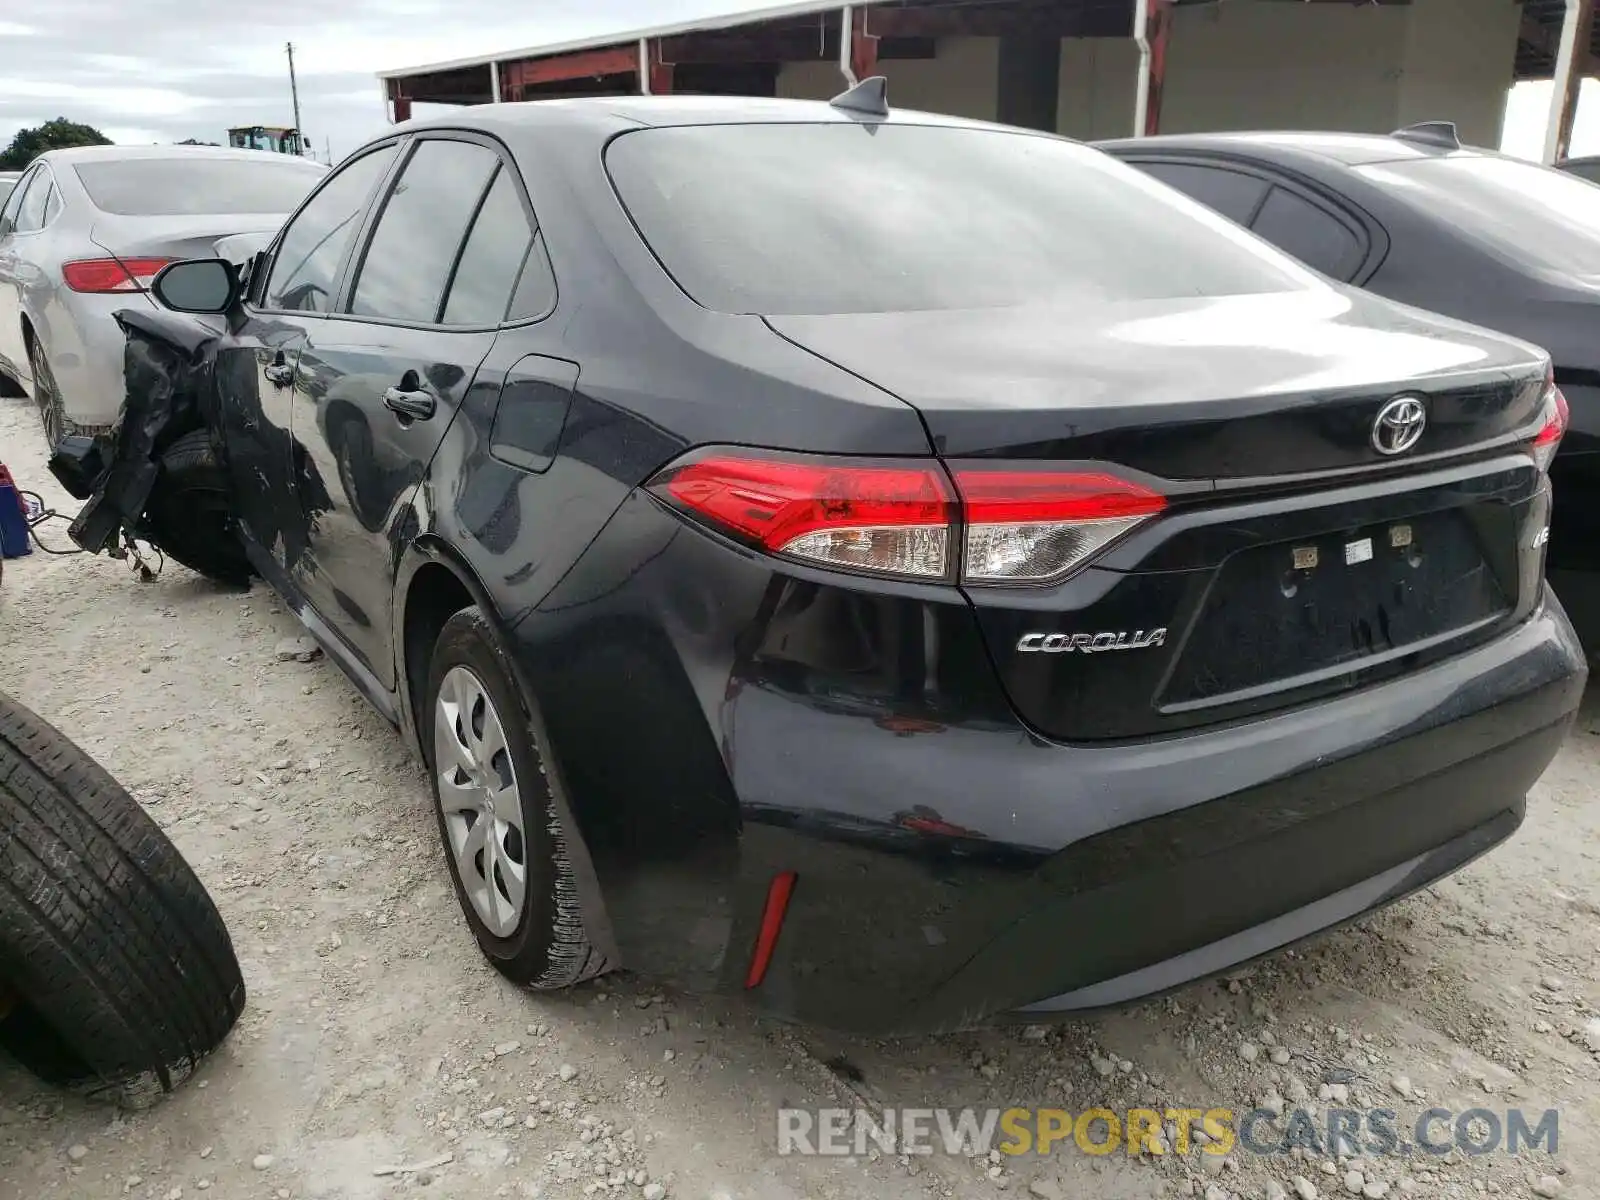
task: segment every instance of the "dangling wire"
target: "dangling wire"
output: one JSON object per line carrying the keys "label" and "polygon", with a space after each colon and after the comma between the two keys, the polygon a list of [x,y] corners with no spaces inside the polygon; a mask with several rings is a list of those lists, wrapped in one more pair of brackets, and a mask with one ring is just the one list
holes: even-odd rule
{"label": "dangling wire", "polygon": [[63,556],[84,553],[80,548],[66,549],[56,549],[45,544],[37,535],[37,528],[48,521],[55,519],[66,519],[63,515],[46,507],[42,497],[36,492],[20,490],[18,495],[33,501],[33,511],[26,519],[30,534],[35,545],[42,551],[48,554]]}
{"label": "dangling wire", "polygon": [[[126,559],[132,572],[143,582],[153,581],[164,570],[165,556],[155,545],[137,542],[125,528],[122,532],[122,545],[113,557]],[[65,556],[85,553],[81,548],[59,549],[46,545],[37,535],[37,528],[51,520],[66,520],[65,515],[46,507],[42,497],[36,492],[23,490],[18,493],[33,502],[33,513],[27,517],[28,528],[34,544],[42,551],[52,555]],[[155,566],[150,565],[153,554]]]}

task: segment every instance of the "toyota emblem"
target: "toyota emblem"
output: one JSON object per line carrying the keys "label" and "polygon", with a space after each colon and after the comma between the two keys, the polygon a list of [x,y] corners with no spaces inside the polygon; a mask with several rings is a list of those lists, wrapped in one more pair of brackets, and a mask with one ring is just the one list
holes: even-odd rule
{"label": "toyota emblem", "polygon": [[1421,438],[1427,423],[1426,413],[1422,401],[1415,396],[1401,396],[1389,401],[1378,414],[1372,429],[1371,442],[1376,451],[1386,456],[1399,455],[1413,448]]}

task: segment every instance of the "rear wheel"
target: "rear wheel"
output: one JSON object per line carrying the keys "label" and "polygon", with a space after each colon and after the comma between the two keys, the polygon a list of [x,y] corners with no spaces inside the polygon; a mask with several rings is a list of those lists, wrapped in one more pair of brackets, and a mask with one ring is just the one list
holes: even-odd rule
{"label": "rear wheel", "polygon": [[611,966],[591,942],[584,926],[566,832],[552,789],[560,787],[537,742],[532,719],[482,612],[473,606],[448,619],[434,647],[426,701],[424,743],[428,748],[437,819],[459,902],[484,955],[506,977],[537,989],[564,988],[603,973]]}
{"label": "rear wheel", "polygon": [[27,349],[33,380],[34,397],[39,409],[47,445],[51,450],[68,434],[76,431],[66,417],[63,400],[45,354],[36,337],[29,337]]}
{"label": "rear wheel", "polygon": [[253,572],[236,533],[226,474],[213,449],[208,431],[200,428],[175,440],[162,455],[159,474],[143,520],[149,537],[166,554],[183,565],[214,580],[236,586],[247,586]]}
{"label": "rear wheel", "polygon": [[0,694],[0,1047],[44,1079],[139,1107],[182,1082],[230,1031],[244,1005],[245,989],[228,933],[209,895],[170,841],[124,789],[73,742],[27,709]]}

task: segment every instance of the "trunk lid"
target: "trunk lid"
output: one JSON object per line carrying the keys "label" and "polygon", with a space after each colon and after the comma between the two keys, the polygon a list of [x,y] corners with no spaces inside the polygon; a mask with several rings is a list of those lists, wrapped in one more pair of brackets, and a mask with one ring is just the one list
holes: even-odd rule
{"label": "trunk lid", "polygon": [[921,412],[939,453],[949,458],[994,456],[1039,459],[1085,459],[1116,463],[1176,481],[1298,475],[1385,463],[1371,443],[1372,423],[1385,403],[1401,391],[1421,394],[1427,402],[1427,434],[1413,457],[1455,453],[1513,431],[1533,419],[1539,399],[1518,385],[1543,371],[1542,353],[1513,339],[1359,293],[1330,288],[1269,295],[1052,307],[767,318],[776,332],[902,398]]}
{"label": "trunk lid", "polygon": [[[940,455],[949,463],[1111,469],[1167,496],[1167,508],[1060,582],[1035,586],[965,585],[996,666],[1019,714],[1045,736],[1070,742],[1145,737],[1258,714],[1394,676],[1465,649],[1531,612],[1540,595],[1549,491],[1526,446],[1545,406],[1545,356],[1525,343],[1364,295],[1332,289],[1270,296],[1144,302],[1093,307],[768,318],[775,331],[916,406]],[[1373,438],[1379,413],[1401,395],[1420,398],[1427,422],[1414,448],[1381,454]]]}
{"label": "trunk lid", "polygon": [[284,214],[230,214],[209,216],[122,216],[104,215],[97,217],[90,238],[108,252],[119,257],[163,257],[177,259],[218,256],[218,244],[243,234],[272,236],[286,218]]}

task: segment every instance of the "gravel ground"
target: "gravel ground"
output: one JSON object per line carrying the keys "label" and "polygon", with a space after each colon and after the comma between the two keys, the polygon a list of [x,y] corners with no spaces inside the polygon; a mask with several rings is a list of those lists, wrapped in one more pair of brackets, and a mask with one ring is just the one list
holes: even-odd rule
{"label": "gravel ground", "polygon": [[[150,1110],[126,1115],[53,1092],[0,1063],[0,1197],[293,1198],[588,1196],[734,1198],[985,1196],[1081,1197],[1600,1196],[1600,809],[1590,799],[1600,771],[1600,714],[1590,710],[1533,797],[1524,830],[1483,862],[1377,918],[1245,972],[1136,1008],[1076,1024],[891,1042],[853,1040],[761,1021],[737,1002],[672,994],[625,975],[556,996],[525,994],[481,962],[449,889],[424,778],[397,738],[327,662],[278,662],[274,647],[300,631],[270,592],[224,593],[175,565],[145,584],[113,560],[36,555],[7,563],[0,591],[0,684],[83,744],[130,788],[174,839],[216,897],[242,959],[251,999],[236,1033],[181,1093]],[[1404,1131],[1422,1108],[1560,1110],[1560,1153],[1360,1159],[1082,1153],[1070,1144],[1048,1157],[806,1158],[775,1153],[778,1106],[1168,1107],[1340,1106],[1396,1107]],[[0,401],[0,460],[69,515],[76,507],[47,480],[37,423],[26,402]],[[64,523],[44,535],[65,546]]]}

